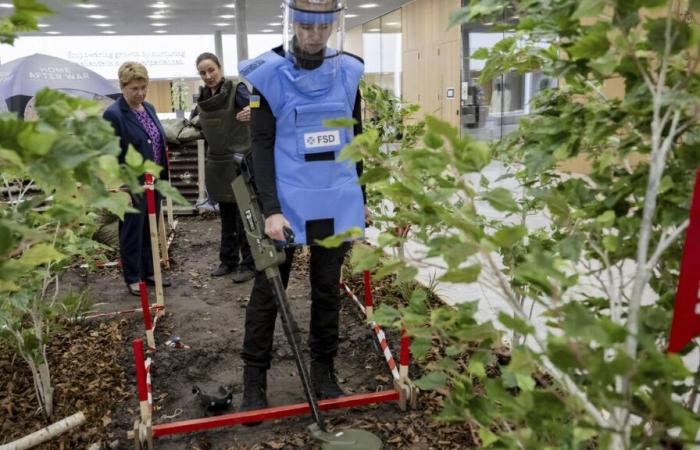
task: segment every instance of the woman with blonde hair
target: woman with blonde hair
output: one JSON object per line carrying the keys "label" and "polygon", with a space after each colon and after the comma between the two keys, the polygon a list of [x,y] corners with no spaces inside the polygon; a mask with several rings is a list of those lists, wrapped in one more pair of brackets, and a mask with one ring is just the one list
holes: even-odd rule
{"label": "woman with blonde hair", "polygon": [[[124,164],[128,146],[132,145],[146,160],[151,160],[165,168],[160,175],[160,179],[168,179],[166,163],[166,135],[152,104],[145,101],[148,91],[149,77],[146,67],[137,62],[124,62],[117,71],[122,94],[115,103],[105,110],[103,118],[111,124],[120,140],[121,153],[118,160]],[[132,205],[138,212],[125,214],[124,218],[119,227],[120,253],[124,279],[129,292],[133,295],[139,296],[139,282],[144,281],[149,285],[154,285],[150,235],[148,225],[146,204],[144,195],[130,194]],[[156,206],[160,208],[160,196],[156,190]],[[165,278],[162,285],[170,286],[171,282]]]}

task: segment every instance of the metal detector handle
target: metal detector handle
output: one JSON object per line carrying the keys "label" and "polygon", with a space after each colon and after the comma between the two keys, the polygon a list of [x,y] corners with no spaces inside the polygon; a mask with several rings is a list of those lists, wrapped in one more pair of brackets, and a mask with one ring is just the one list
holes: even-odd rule
{"label": "metal detector handle", "polygon": [[234,160],[240,168],[240,173],[234,180],[232,184],[233,191],[240,214],[257,271],[264,271],[268,268],[280,266],[286,259],[286,254],[283,248],[279,246],[265,234],[265,220],[255,187],[253,177],[248,165],[246,156],[242,154],[234,154]]}

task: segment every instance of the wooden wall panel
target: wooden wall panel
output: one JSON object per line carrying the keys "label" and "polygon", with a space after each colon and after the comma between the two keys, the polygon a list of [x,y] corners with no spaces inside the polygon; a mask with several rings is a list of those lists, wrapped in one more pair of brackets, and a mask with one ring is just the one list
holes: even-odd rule
{"label": "wooden wall panel", "polygon": [[[461,71],[460,67],[461,39],[459,27],[448,29],[449,21],[449,14],[460,6],[460,0],[417,0],[402,7],[403,36],[403,95],[407,101],[422,105],[419,117],[425,114],[433,115],[458,126],[459,122],[459,103]],[[445,94],[448,87],[455,87],[455,98],[447,100]]]}
{"label": "wooden wall panel", "polygon": [[147,101],[153,104],[157,112],[161,113],[172,112],[172,106],[170,96],[170,80],[153,80],[149,82],[148,90]]}

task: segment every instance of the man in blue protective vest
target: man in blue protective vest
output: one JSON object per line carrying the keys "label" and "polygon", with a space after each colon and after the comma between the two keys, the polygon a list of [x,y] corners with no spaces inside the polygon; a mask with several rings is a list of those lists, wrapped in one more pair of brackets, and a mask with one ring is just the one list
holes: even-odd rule
{"label": "man in blue protective vest", "polygon": [[[318,398],[333,398],[344,395],[337,383],[334,362],[338,346],[338,326],[340,303],[339,287],[341,265],[350,245],[348,241],[337,248],[327,249],[313,244],[318,240],[358,227],[364,230],[365,218],[364,193],[357,181],[363,166],[338,159],[341,149],[357,134],[362,132],[359,85],[364,69],[362,59],[342,51],[344,7],[340,0],[285,0],[285,28],[284,45],[238,65],[240,72],[255,88],[251,97],[253,171],[266,220],[265,231],[273,239],[284,241],[284,227],[292,228],[296,244],[310,245],[311,317],[309,344],[312,358],[310,372],[313,387]],[[267,407],[267,373],[272,357],[271,353],[277,309],[271,288],[264,273],[258,272],[246,312],[245,333],[242,356],[244,363],[244,393],[240,410],[244,411]],[[325,119],[352,118],[358,123],[352,128],[328,128],[323,125]],[[286,287],[295,250],[292,246],[287,251],[287,260],[279,269]]]}

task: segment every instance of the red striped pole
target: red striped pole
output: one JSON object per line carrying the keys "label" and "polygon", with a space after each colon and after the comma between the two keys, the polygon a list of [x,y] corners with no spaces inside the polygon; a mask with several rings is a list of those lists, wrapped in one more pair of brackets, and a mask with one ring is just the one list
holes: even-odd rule
{"label": "red striped pole", "polygon": [[405,381],[408,377],[408,372],[410,361],[410,338],[407,333],[405,328],[403,328],[402,331],[401,345],[400,356],[400,378]]}
{"label": "red striped pole", "polygon": [[156,346],[155,343],[153,325],[151,317],[148,295],[147,287],[145,282],[141,282],[139,285],[142,310],[143,312],[143,317],[148,346],[149,350],[155,350]]}
{"label": "red striped pole", "polygon": [[141,339],[134,339],[133,344],[134,358],[136,370],[137,383],[139,402],[140,406],[141,420],[143,424],[150,424],[151,412],[148,400],[148,395],[146,371],[144,360],[143,343]]}
{"label": "red striped pole", "polygon": [[372,322],[373,329],[380,346],[383,355],[393,376],[396,380],[400,379],[400,375],[395,361],[388,344],[388,341],[385,334],[382,329],[376,322]]}
{"label": "red striped pole", "polygon": [[[139,309],[134,309],[118,311],[115,312],[101,313],[81,317],[80,319],[85,320],[89,320],[99,318],[113,317],[121,315],[135,314],[144,312],[142,308],[137,308]],[[156,312],[160,309],[158,306],[152,306],[148,310]]]}
{"label": "red striped pole", "polygon": [[151,368],[152,362],[151,358],[146,359],[144,366],[145,368],[146,379],[147,401],[149,408],[149,412],[150,410],[152,414],[153,408],[152,385],[151,378]]}
{"label": "red striped pole", "polygon": [[[156,207],[154,187],[154,180],[152,174],[146,172],[145,177],[147,203],[151,244],[152,261],[155,285],[156,299],[156,305],[164,307],[164,299],[162,281],[158,232],[158,228],[156,214]],[[163,310],[159,310],[156,315],[159,316],[163,314]]]}
{"label": "red striped pole", "polygon": [[[401,377],[390,349],[385,335],[382,329],[375,321],[369,320],[369,326],[374,333],[379,344],[383,355],[394,378],[397,380]],[[360,310],[365,313],[367,307],[363,306],[355,294],[348,286],[341,282],[341,286],[345,291],[349,298],[353,300]]]}
{"label": "red striped pole", "polygon": [[373,315],[373,302],[371,284],[371,279],[369,271],[364,271],[363,275],[364,279],[365,301],[366,307],[365,311],[367,318],[371,320]]}

